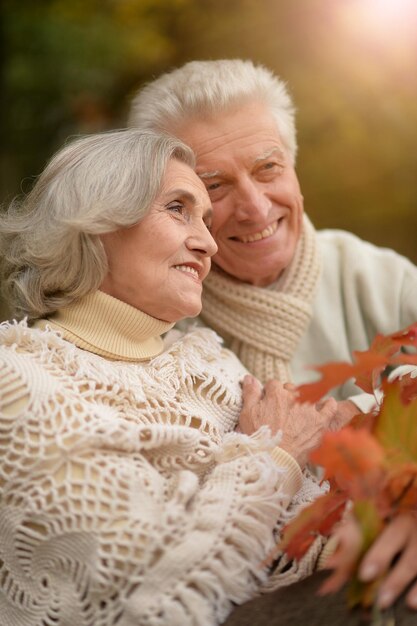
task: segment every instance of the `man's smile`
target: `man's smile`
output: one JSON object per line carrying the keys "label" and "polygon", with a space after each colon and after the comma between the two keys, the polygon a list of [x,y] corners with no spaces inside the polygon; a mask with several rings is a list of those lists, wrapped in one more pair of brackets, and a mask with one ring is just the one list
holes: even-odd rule
{"label": "man's smile", "polygon": [[230,239],[244,243],[249,243],[265,239],[273,235],[277,230],[279,225],[283,218],[280,218],[262,230],[251,234],[238,236],[230,237]]}

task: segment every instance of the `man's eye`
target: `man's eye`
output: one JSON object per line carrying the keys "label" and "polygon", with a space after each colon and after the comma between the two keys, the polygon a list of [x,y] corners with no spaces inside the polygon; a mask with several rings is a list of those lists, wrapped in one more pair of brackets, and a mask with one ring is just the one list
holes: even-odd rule
{"label": "man's eye", "polygon": [[277,163],[278,162],[266,162],[261,166],[261,170],[275,170],[282,169],[282,165]]}
{"label": "man's eye", "polygon": [[213,191],[219,188],[220,188],[221,184],[220,182],[215,182],[208,184],[206,187],[208,191]]}
{"label": "man's eye", "polygon": [[272,162],[267,162],[261,166],[261,171],[275,171],[280,172],[284,169],[284,165],[282,163]]}

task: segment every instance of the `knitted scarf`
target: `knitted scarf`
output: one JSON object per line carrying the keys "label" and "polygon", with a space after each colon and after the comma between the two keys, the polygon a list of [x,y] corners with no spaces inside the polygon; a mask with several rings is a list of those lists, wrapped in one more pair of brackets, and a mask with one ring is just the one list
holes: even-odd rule
{"label": "knitted scarf", "polygon": [[312,315],[312,303],[317,287],[321,271],[321,265],[314,227],[305,215],[303,227],[294,257],[290,265],[276,283],[267,288],[255,286],[236,280],[217,268],[212,270],[204,283],[202,318],[206,324],[218,332],[225,340],[249,371],[264,383],[273,377],[283,381],[291,381],[290,363],[300,341],[306,330]]}

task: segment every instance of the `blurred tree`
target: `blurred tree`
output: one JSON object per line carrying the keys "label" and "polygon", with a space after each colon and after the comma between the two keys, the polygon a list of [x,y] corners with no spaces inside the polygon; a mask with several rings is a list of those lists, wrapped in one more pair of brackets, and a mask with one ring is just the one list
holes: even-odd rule
{"label": "blurred tree", "polygon": [[186,7],[188,0],[41,0],[3,0],[2,11],[4,60],[2,123],[3,127],[2,160],[6,165],[1,183],[3,197],[16,191],[16,175],[32,176],[38,174],[51,152],[71,134],[99,131],[120,124],[119,111],[133,80],[140,81],[164,69],[174,55],[175,45],[169,32],[170,23],[175,12]]}

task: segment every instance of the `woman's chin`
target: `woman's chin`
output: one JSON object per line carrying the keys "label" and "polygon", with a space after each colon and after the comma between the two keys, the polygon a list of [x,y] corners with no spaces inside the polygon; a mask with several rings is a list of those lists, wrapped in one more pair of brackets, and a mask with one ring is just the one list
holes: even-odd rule
{"label": "woman's chin", "polygon": [[190,307],[188,311],[182,315],[181,319],[193,318],[198,316],[201,312],[202,308],[202,304],[199,305],[194,307]]}

